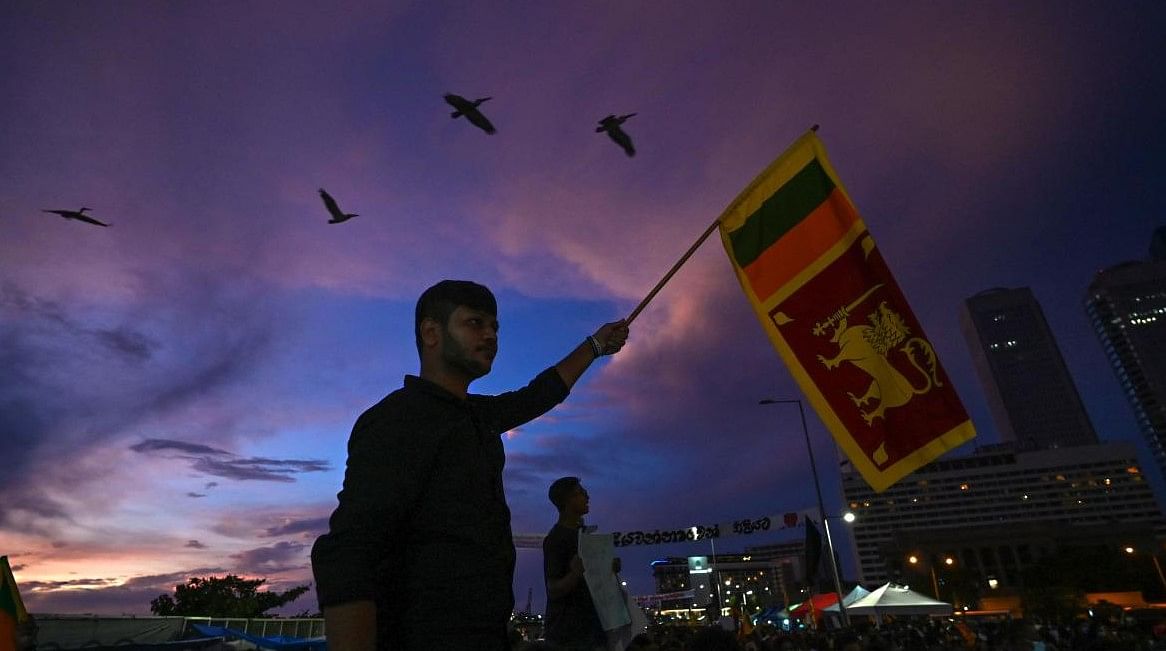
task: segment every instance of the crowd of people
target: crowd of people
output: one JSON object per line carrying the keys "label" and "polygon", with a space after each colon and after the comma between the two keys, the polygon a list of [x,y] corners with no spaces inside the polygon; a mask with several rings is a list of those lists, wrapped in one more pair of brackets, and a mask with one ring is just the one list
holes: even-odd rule
{"label": "crowd of people", "polygon": [[[1049,626],[1018,619],[999,621],[970,623],[961,629],[943,618],[918,621],[884,623],[877,628],[872,624],[859,624],[847,629],[819,631],[809,630],[786,632],[769,625],[759,625],[747,636],[719,627],[659,626],[637,636],[624,651],[1155,651],[1166,650],[1166,627],[1148,628],[1132,624],[1107,623],[1091,620],[1071,626]],[[525,641],[516,637],[513,641],[512,651],[559,651],[564,648],[546,640]]]}

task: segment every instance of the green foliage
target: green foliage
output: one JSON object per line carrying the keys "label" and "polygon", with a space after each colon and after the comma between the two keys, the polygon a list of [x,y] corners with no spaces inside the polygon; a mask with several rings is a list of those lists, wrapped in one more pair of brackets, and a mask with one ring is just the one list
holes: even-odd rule
{"label": "green foliage", "polygon": [[277,592],[258,589],[266,583],[266,579],[245,579],[229,573],[224,577],[191,577],[185,585],[176,585],[174,596],[163,594],[151,601],[151,612],[161,616],[202,616],[222,618],[254,618],[263,616],[266,612],[292,602],[308,590],[310,586],[298,586],[283,592]]}

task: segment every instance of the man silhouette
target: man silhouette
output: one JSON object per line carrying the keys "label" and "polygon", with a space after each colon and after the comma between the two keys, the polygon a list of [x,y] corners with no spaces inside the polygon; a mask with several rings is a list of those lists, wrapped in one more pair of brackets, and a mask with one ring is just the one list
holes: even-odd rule
{"label": "man silhouette", "polygon": [[565,398],[575,382],[597,357],[620,351],[629,332],[622,320],[603,325],[555,365],[538,374],[525,388],[495,396],[468,394],[469,383],[489,372],[499,347],[496,299],[487,288],[474,282],[445,280],[426,290],[418,300],[415,315],[415,337],[420,359],[420,376],[405,376],[404,385],[359,416],[349,440],[346,474],[328,530],[313,546],[312,561],[318,598],[325,620],[330,651],[374,650],[508,649],[507,625],[514,603],[512,588],[515,554],[502,476],[505,458],[500,435],[543,414]]}
{"label": "man silhouette", "polygon": [[[578,552],[578,533],[583,524],[583,516],[589,512],[589,495],[577,477],[561,477],[549,487],[548,497],[559,513],[558,520],[543,540],[544,576],[547,594],[546,639],[570,651],[591,651],[604,648],[608,639],[598,616],[584,577],[584,567]],[[618,558],[613,560],[612,571],[618,573],[620,565]]]}

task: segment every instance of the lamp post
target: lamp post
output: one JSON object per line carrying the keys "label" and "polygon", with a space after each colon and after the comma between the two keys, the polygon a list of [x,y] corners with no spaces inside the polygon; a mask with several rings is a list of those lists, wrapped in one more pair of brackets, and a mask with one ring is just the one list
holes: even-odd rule
{"label": "lamp post", "polygon": [[[930,554],[928,562],[928,568],[935,598],[941,600],[936,571],[935,566],[935,556]],[[953,556],[944,556],[943,563],[949,567],[955,564]],[[919,557],[913,554],[908,557],[909,564],[915,565],[919,563]]]}
{"label": "lamp post", "polygon": [[[1154,566],[1160,581],[1165,588],[1166,586],[1166,574],[1163,573],[1162,567],[1158,560],[1156,551],[1151,549],[1149,556]],[[1137,551],[1133,546],[1126,546],[1122,549],[1126,554],[1131,555],[1135,554]]]}
{"label": "lamp post", "polygon": [[820,484],[805,417],[803,402],[799,399],[764,399],[759,401],[760,405],[797,403],[806,445],[813,476],[819,510],[822,517],[822,521],[834,584],[838,598],[839,612],[844,626],[850,626],[849,617],[843,602],[844,598],[832,539],[824,505]]}

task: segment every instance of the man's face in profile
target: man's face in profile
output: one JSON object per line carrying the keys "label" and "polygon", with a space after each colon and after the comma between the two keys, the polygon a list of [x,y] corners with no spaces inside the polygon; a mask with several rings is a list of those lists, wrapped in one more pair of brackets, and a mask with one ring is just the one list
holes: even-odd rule
{"label": "man's face in profile", "polygon": [[441,358],[448,367],[458,370],[472,380],[483,376],[489,373],[498,350],[498,341],[497,336],[499,324],[495,315],[479,310],[459,305],[452,313],[446,325],[442,330]]}

